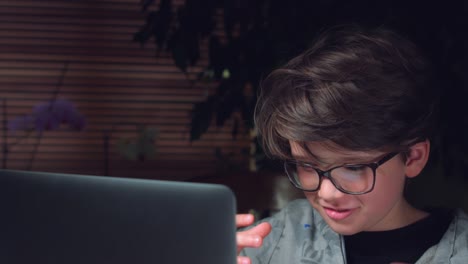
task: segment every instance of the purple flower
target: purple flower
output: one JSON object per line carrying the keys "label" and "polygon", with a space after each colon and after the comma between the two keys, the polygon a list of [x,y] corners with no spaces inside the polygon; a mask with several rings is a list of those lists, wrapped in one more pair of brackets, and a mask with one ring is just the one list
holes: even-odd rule
{"label": "purple flower", "polygon": [[24,115],[26,116],[21,116],[17,117],[14,119],[9,121],[8,124],[8,130],[11,131],[15,132],[16,131],[26,130],[30,130],[34,129],[34,118],[30,115]]}
{"label": "purple flower", "polygon": [[34,129],[39,132],[50,130],[55,130],[59,128],[61,124],[66,124],[73,130],[83,130],[85,126],[85,121],[84,117],[71,102],[65,99],[57,99],[57,100],[41,103],[35,106],[31,114],[15,118],[8,123],[8,129],[13,132],[21,130],[29,130]]}

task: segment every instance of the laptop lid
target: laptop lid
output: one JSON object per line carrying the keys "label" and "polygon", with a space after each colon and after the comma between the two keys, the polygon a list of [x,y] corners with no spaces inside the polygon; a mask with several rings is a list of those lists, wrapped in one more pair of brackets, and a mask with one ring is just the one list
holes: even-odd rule
{"label": "laptop lid", "polygon": [[236,263],[235,220],[236,205],[233,193],[224,185],[91,176],[23,171],[0,170],[0,263],[92,264],[153,264],[158,263],[185,264],[189,263],[222,264]]}

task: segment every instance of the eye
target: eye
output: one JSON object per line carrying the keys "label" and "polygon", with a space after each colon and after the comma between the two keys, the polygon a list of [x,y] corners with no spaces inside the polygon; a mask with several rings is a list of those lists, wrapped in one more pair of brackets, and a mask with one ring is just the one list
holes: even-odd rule
{"label": "eye", "polygon": [[345,169],[352,172],[356,172],[363,171],[367,169],[367,166],[365,165],[351,165],[343,167]]}
{"label": "eye", "polygon": [[296,162],[296,165],[298,170],[307,171],[315,171],[314,167],[310,164],[302,162]]}

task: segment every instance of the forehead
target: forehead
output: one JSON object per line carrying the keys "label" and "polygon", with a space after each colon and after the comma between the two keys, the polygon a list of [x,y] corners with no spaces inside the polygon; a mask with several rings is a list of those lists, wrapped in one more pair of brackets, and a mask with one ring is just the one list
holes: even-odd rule
{"label": "forehead", "polygon": [[291,151],[292,156],[296,159],[306,161],[317,163],[321,165],[331,165],[345,163],[349,163],[370,162],[375,160],[375,158],[384,154],[384,152],[375,150],[371,151],[358,151],[346,149],[330,142],[309,142],[304,145],[297,142],[290,141]]}

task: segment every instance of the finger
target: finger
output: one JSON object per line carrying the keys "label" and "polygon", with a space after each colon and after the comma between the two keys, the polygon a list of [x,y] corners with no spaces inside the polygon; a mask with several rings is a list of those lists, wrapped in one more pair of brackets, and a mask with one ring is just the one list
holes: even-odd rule
{"label": "finger", "polygon": [[237,259],[237,264],[251,264],[251,262],[250,258],[243,256],[238,256]]}
{"label": "finger", "polygon": [[270,232],[272,228],[269,222],[263,222],[254,227],[244,231],[243,232],[248,235],[255,235],[259,236],[263,238],[267,236]]}
{"label": "finger", "polygon": [[260,235],[252,234],[247,234],[244,232],[240,232],[236,235],[236,239],[238,248],[239,251],[243,249],[245,247],[253,247],[257,248],[257,247],[261,246],[261,245],[263,241],[262,237]]}
{"label": "finger", "polygon": [[254,220],[254,216],[251,214],[237,214],[236,217],[236,226],[239,227],[244,227],[253,224],[255,219]]}
{"label": "finger", "polygon": [[269,234],[271,230],[271,226],[269,223],[265,222],[258,225],[248,230],[240,232],[238,232],[236,236],[238,253],[244,248],[247,247],[252,247],[257,248],[261,246],[263,242],[263,239]]}

